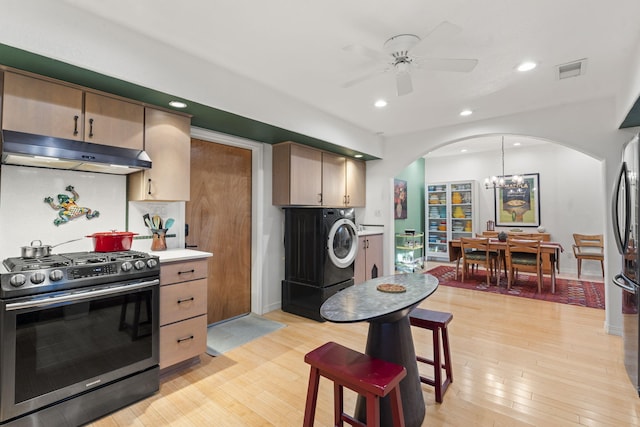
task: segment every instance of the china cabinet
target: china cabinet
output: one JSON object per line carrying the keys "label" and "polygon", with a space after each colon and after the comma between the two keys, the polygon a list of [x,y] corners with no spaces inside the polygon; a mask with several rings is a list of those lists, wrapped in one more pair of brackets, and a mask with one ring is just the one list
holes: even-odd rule
{"label": "china cabinet", "polygon": [[426,210],[427,222],[426,226],[427,234],[427,244],[426,257],[436,259],[448,259],[448,240],[464,237],[472,237],[478,228],[477,223],[477,186],[475,181],[455,181],[457,182],[427,183]]}

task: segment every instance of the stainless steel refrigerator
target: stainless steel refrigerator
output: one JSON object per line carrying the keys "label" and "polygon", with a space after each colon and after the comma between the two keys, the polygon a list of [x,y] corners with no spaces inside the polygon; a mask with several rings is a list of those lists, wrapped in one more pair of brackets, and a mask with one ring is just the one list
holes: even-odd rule
{"label": "stainless steel refrigerator", "polygon": [[620,254],[621,268],[619,273],[614,276],[613,283],[623,289],[622,299],[623,334],[625,367],[631,381],[640,395],[640,379],[638,375],[640,329],[639,325],[640,281],[640,262],[638,250],[640,213],[639,209],[640,197],[638,182],[638,177],[640,173],[640,163],[639,136],[636,136],[624,146],[622,162],[613,193],[612,208],[612,214],[615,240]]}

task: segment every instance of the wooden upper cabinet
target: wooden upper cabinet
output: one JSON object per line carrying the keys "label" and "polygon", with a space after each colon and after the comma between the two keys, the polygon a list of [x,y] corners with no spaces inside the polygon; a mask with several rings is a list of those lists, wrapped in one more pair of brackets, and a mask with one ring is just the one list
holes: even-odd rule
{"label": "wooden upper cabinet", "polygon": [[190,201],[190,129],[191,123],[189,117],[151,108],[145,108],[145,150],[151,159],[152,163],[151,169],[129,175],[128,190],[129,200]]}
{"label": "wooden upper cabinet", "polygon": [[322,152],[312,148],[289,142],[273,145],[272,174],[272,204],[279,206],[297,205],[306,206],[322,206]]}
{"label": "wooden upper cabinet", "polygon": [[349,207],[365,207],[365,187],[366,169],[365,162],[347,158],[343,156],[290,142],[286,142],[273,145],[273,204],[279,206],[299,205],[306,206]]}
{"label": "wooden upper cabinet", "polygon": [[2,116],[2,125],[4,129],[22,132],[63,138],[75,140],[83,140],[83,91],[79,89],[15,73],[4,72],[4,90]]}
{"label": "wooden upper cabinet", "polygon": [[345,173],[345,157],[323,151],[322,156],[322,204],[326,206],[336,207],[346,205],[346,197],[345,190],[346,186]]}
{"label": "wooden upper cabinet", "polygon": [[84,141],[93,143],[142,150],[144,146],[144,106],[93,93],[87,92],[85,96],[85,115],[84,126],[85,132]]}
{"label": "wooden upper cabinet", "polygon": [[323,152],[322,163],[323,176],[322,177],[322,198],[324,206],[337,207],[365,207],[366,191],[365,185],[366,177],[366,166],[365,162],[349,158],[331,153]]}
{"label": "wooden upper cabinet", "polygon": [[346,185],[346,196],[347,200],[346,205],[350,207],[366,207],[366,163],[363,161],[347,158],[345,167]]}
{"label": "wooden upper cabinet", "polygon": [[81,89],[50,81],[10,72],[4,72],[3,123],[4,129],[113,146],[142,150],[144,145],[144,109],[142,105],[90,92],[86,92]]}

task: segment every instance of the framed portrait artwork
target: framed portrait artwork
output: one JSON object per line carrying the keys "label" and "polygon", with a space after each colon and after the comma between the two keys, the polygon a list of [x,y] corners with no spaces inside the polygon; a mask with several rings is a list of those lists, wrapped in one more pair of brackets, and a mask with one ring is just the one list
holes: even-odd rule
{"label": "framed portrait artwork", "polygon": [[540,198],[539,173],[523,174],[523,185],[511,184],[510,176],[505,176],[506,183],[504,187],[494,189],[495,209],[495,226],[520,227],[536,227],[540,225]]}
{"label": "framed portrait artwork", "polygon": [[395,179],[394,184],[394,219],[407,219],[407,181]]}

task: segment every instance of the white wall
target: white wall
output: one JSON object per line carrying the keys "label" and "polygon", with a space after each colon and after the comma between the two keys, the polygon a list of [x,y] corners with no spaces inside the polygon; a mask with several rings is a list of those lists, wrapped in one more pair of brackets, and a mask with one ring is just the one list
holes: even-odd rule
{"label": "white wall", "polygon": [[[621,290],[610,284],[619,267],[617,248],[614,243],[611,220],[608,215],[610,198],[624,143],[631,139],[632,132],[617,130],[616,117],[616,100],[607,98],[553,108],[435,129],[419,133],[399,136],[385,141],[384,160],[371,161],[367,163],[367,206],[363,222],[384,222],[388,230],[392,229],[393,219],[392,204],[393,178],[409,164],[437,147],[456,141],[482,135],[501,134],[525,135],[552,141],[590,155],[602,161],[603,181],[602,187],[606,190],[605,199],[599,209],[601,217],[606,218],[605,231],[605,286],[606,299],[605,330],[614,334],[621,334]],[[385,273],[391,273],[389,266],[393,266],[393,239],[387,231],[384,242],[385,256]]]}
{"label": "white wall", "polygon": [[[52,254],[93,250],[93,240],[84,236],[99,232],[107,232],[113,230],[124,231],[126,220],[126,177],[121,175],[113,175],[85,172],[2,165],[1,169],[0,206],[0,260],[11,257],[21,257],[21,247],[30,245],[31,240],[41,240],[43,245],[54,245],[74,239],[80,240],[52,248]],[[65,188],[71,184],[79,195],[76,204],[99,212],[99,216],[88,219],[84,215],[56,226],[53,221],[59,217],[59,212],[44,202],[44,197],[52,197],[58,203],[58,194],[74,197]]]}
{"label": "white wall", "polygon": [[[551,235],[552,240],[561,243],[565,249],[560,258],[561,272],[577,272],[577,266],[571,246],[573,242],[572,233],[593,234],[605,234],[605,221],[601,207],[605,201],[605,194],[602,170],[602,162],[584,154],[557,144],[549,143],[527,147],[526,138],[522,146],[505,152],[505,173],[539,173],[540,181],[539,195],[541,223]],[[478,204],[479,220],[477,232],[484,230],[486,221],[495,219],[494,196],[493,190],[486,190],[482,184],[484,177],[501,174],[500,147],[496,146],[496,151],[442,157],[426,156],[425,171],[427,182],[436,182],[466,180],[476,180],[478,184]],[[583,262],[583,274],[601,275],[600,263],[595,262]],[[509,228],[496,227],[497,230]]]}
{"label": "white wall", "polygon": [[151,40],[131,30],[97,18],[65,2],[8,0],[2,2],[3,12],[0,16],[0,40],[4,44],[22,49],[146,87],[178,96],[236,114],[376,156],[380,157],[382,149],[381,138],[335,116],[325,113],[310,105],[283,94],[255,81],[247,79],[219,66],[196,58],[186,53]]}

